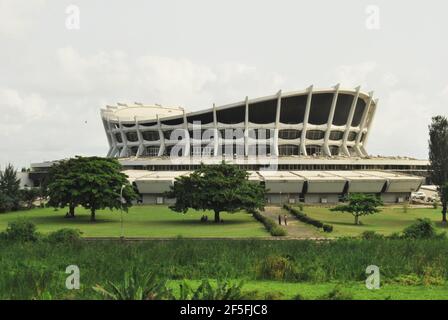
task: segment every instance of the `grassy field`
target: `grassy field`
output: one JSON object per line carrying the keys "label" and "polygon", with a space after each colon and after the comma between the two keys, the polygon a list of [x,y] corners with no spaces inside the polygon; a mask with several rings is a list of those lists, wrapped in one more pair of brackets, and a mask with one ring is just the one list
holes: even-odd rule
{"label": "grassy field", "polygon": [[[255,292],[254,296],[261,299],[297,299],[298,294],[303,299],[312,300],[319,299],[333,290],[337,288],[343,293],[351,295],[354,300],[383,300],[387,299],[396,300],[448,300],[448,284],[437,286],[431,286],[411,285],[411,286],[396,284],[381,284],[379,289],[371,290],[367,289],[364,282],[354,282],[340,283],[336,282],[322,283],[308,283],[304,282],[300,283],[273,281],[248,281],[244,283],[243,292],[250,293]],[[180,281],[169,281],[168,286],[172,288],[174,292],[178,292]],[[191,287],[196,288],[201,282],[197,280],[187,281]]]}
{"label": "grassy field", "polygon": [[[225,222],[218,224],[213,223],[213,217],[211,212],[206,212],[209,218],[209,222],[201,224],[200,219],[204,213],[191,210],[185,214],[174,212],[165,206],[133,206],[128,213],[123,213],[124,221],[124,233],[125,237],[214,237],[270,237],[269,233],[265,230],[262,224],[258,222],[249,214],[242,212],[232,214],[222,213],[221,217]],[[76,219],[68,219],[64,217],[66,209],[55,210],[51,208],[41,208],[5,214],[0,214],[0,230],[4,230],[9,222],[23,217],[36,224],[39,232],[46,233],[63,228],[77,228],[83,232],[83,236],[108,237],[120,237],[120,211],[101,210],[97,212],[97,221],[92,223],[88,212],[82,208],[76,208]]]}
{"label": "grassy field", "polygon": [[332,212],[329,207],[306,206],[302,209],[306,214],[325,223],[333,225],[333,232],[326,235],[331,237],[348,236],[356,236],[367,230],[376,232],[387,235],[396,232],[400,232],[405,228],[411,224],[418,218],[428,218],[433,221],[438,231],[448,231],[447,228],[442,227],[441,222],[441,209],[423,208],[408,208],[406,213],[401,207],[386,207],[382,208],[382,212],[367,216],[360,217],[361,225],[354,225],[354,217],[349,213]]}
{"label": "grassy field", "polygon": [[[311,241],[277,240],[199,240],[177,239],[168,241],[160,240],[126,243],[107,241],[68,243],[49,243],[45,241],[34,243],[18,243],[0,242],[0,299],[41,299],[43,293],[48,292],[53,299],[97,299],[101,297],[91,289],[94,285],[108,282],[122,283],[126,271],[133,270],[140,274],[151,272],[168,281],[175,288],[180,281],[186,280],[196,285],[203,279],[229,279],[246,282],[242,290],[258,292],[257,298],[271,297],[289,299],[298,294],[307,299],[314,299],[330,292],[337,286],[357,299],[448,299],[448,240],[411,241],[407,240],[342,240],[320,243]],[[380,268],[381,280],[381,290],[369,290],[365,288],[366,267],[373,264]],[[80,268],[81,290],[69,290],[65,289],[66,267],[74,264]]]}

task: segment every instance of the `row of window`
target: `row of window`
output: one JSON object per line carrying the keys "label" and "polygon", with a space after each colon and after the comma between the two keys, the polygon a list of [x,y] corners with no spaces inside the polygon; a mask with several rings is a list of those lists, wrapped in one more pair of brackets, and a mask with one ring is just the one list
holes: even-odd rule
{"label": "row of window", "polygon": [[[374,165],[352,164],[278,164],[277,169],[281,171],[298,171],[305,170],[314,171],[318,170],[322,171],[343,170],[395,170],[400,171],[425,170],[428,168],[424,166],[385,165]],[[136,166],[125,166],[125,169],[157,171],[192,171],[198,169],[201,165],[192,165],[187,164],[183,165],[158,165]],[[250,164],[238,165],[239,168],[251,171],[260,171],[265,167],[264,165]]]}
{"label": "row of window", "polygon": [[[272,137],[273,129],[250,129],[248,136],[254,139],[269,139]],[[241,129],[220,129],[220,136],[229,139],[244,138],[244,131]],[[298,139],[301,135],[301,131],[293,129],[284,129],[279,131],[279,138],[287,140]],[[196,138],[209,139],[213,137],[213,130],[201,129],[203,130],[189,131],[190,137]],[[306,133],[306,138],[310,140],[322,140],[325,136],[325,132],[320,130],[308,130]],[[159,131],[143,131],[142,136],[145,141],[159,141]],[[338,141],[342,139],[345,133],[341,131],[331,131],[329,137],[330,140]],[[133,142],[139,141],[137,132],[127,132],[126,137],[128,141]],[[162,132],[165,140],[170,140],[174,130],[167,130]],[[353,131],[350,131],[347,138],[348,141],[355,141],[357,137],[358,133]],[[117,142],[122,143],[123,142],[121,133],[116,133],[115,136]],[[176,135],[178,139],[184,137],[184,130],[178,130]],[[364,139],[364,132],[361,138],[361,143]]]}

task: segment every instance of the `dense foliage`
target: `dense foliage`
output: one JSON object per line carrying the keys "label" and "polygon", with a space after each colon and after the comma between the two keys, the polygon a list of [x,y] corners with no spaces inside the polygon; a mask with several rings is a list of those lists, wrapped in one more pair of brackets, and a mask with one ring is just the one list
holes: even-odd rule
{"label": "dense foliage", "polygon": [[325,224],[322,222],[309,216],[302,212],[303,208],[303,206],[299,207],[299,209],[294,208],[289,205],[286,204],[282,207],[296,217],[299,220],[307,224],[313,225],[314,226],[318,228],[322,228],[324,232],[332,232],[333,230],[333,226],[328,224]]}
{"label": "dense foliage", "polygon": [[348,203],[341,205],[339,205],[329,210],[339,212],[347,212],[352,214],[355,218],[354,222],[355,226],[359,224],[359,217],[372,214],[377,213],[381,211],[378,207],[384,204],[379,198],[374,195],[364,194],[358,193],[354,193],[349,195],[347,199]]}
{"label": "dense foliage", "polygon": [[250,211],[264,208],[265,202],[265,187],[257,183],[249,182],[249,173],[234,165],[224,163],[217,165],[203,165],[188,176],[182,176],[177,178],[166,194],[167,197],[176,199],[175,204],[169,208],[175,211],[185,213],[191,208],[197,210],[212,210],[215,214],[215,222],[220,222],[220,212],[234,212],[243,210]]}
{"label": "dense foliage", "polygon": [[[372,264],[380,266],[382,282],[405,281],[409,279],[416,283],[446,283],[448,276],[448,241],[441,239],[411,241],[406,239],[391,240],[387,239],[360,240],[352,239],[322,242],[287,240],[233,240],[225,241],[221,240],[199,241],[181,239],[169,241],[126,242],[83,242],[54,244],[46,241],[30,242],[0,242],[0,299],[33,298],[41,299],[44,292],[50,292],[53,298],[103,298],[91,288],[98,284],[110,291],[108,283],[122,284],[125,272],[133,269],[140,274],[151,272],[161,279],[198,279],[280,280],[284,281],[297,282],[365,281],[365,267]],[[81,290],[65,290],[66,267],[73,264],[79,265],[81,272]]]}
{"label": "dense foliage", "polygon": [[17,171],[9,164],[4,171],[0,171],[0,212],[14,211],[20,209],[20,180],[17,176]]}
{"label": "dense foliage", "polygon": [[267,231],[273,236],[285,236],[287,235],[287,231],[276,223],[275,221],[269,218],[264,216],[257,211],[253,211],[253,217],[264,225]]}
{"label": "dense foliage", "polygon": [[447,187],[448,179],[448,118],[441,116],[434,116],[429,127],[429,153],[430,167],[429,172],[432,183],[438,186],[442,205],[442,220],[445,224],[447,221],[446,216],[447,212],[448,192],[448,185]]}
{"label": "dense foliage", "polygon": [[[95,216],[96,210],[108,208],[111,209],[118,209],[123,208],[126,212],[128,207],[132,205],[132,201],[138,197],[134,189],[129,183],[125,174],[121,172],[121,166],[116,159],[96,157],[78,157],[67,160],[64,160],[59,162],[52,167],[49,174],[48,187],[49,205],[57,208],[70,207],[69,215],[74,216],[74,209],[78,204],[91,211],[91,220],[95,222]],[[120,197],[122,187],[123,201]]]}

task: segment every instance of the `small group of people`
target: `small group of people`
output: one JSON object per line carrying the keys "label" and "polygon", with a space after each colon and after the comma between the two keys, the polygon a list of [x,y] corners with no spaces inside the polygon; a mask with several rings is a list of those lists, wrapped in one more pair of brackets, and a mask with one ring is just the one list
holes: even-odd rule
{"label": "small group of people", "polygon": [[[282,225],[282,218],[280,214],[278,216],[278,221],[279,225]],[[286,213],[283,217],[284,221],[284,225],[287,225],[287,217]]]}

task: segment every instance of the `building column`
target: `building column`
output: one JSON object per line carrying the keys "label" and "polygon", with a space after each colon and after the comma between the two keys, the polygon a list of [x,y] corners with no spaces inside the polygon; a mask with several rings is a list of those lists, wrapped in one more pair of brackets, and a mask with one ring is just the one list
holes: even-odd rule
{"label": "building column", "polygon": [[379,100],[377,99],[374,100],[374,104],[372,107],[372,113],[370,117],[369,122],[370,123],[366,124],[367,128],[366,134],[364,139],[362,143],[362,150],[366,155],[367,153],[365,148],[370,132],[371,125],[374,119],[375,114],[377,109],[378,103]]}
{"label": "building column", "polygon": [[129,156],[129,152],[128,148],[127,139],[126,135],[123,130],[124,130],[120,120],[119,121],[119,126],[121,137],[122,135],[123,146],[122,150],[120,154],[120,157],[127,157]]}
{"label": "building column", "polygon": [[308,123],[309,116],[311,103],[312,97],[313,85],[311,85],[311,86],[307,88],[308,93],[306,107],[303,123],[300,142],[300,150],[301,154],[306,156],[307,155],[306,148],[306,142],[305,144],[306,138],[306,134]]}
{"label": "building column", "polygon": [[369,93],[369,99],[365,107],[361,120],[360,124],[360,128],[356,139],[355,146],[356,151],[360,157],[364,157],[368,155],[361,149],[360,144],[363,133],[366,123],[368,112],[371,107],[371,105],[373,98],[373,91],[372,91],[370,92]]}
{"label": "building column", "polygon": [[183,112],[183,126],[185,131],[184,136],[186,140],[185,141],[185,147],[184,151],[183,156],[190,156],[190,138],[188,128],[188,124],[186,114],[184,109]]}
{"label": "building column", "polygon": [[329,146],[329,141],[330,135],[332,128],[333,121],[339,92],[340,85],[339,83],[334,86],[334,93],[333,97],[330,111],[327,123],[327,129],[325,133],[323,149],[325,154],[328,156],[331,156],[331,152]]}
{"label": "building column", "polygon": [[276,111],[275,126],[273,140],[273,150],[271,150],[275,156],[279,156],[278,143],[279,130],[280,122],[281,108],[281,104],[282,90],[277,91],[277,106]]}
{"label": "building column", "polygon": [[347,156],[350,156],[350,154],[347,147],[347,140],[351,127],[351,125],[356,107],[360,91],[360,86],[356,87],[356,92],[350,109],[349,114],[347,121],[342,143],[342,149],[343,153]]}
{"label": "building column", "polygon": [[159,117],[157,113],[156,118],[157,120],[157,124],[159,135],[160,144],[159,151],[158,155],[159,157],[163,155],[165,150],[165,141],[163,133],[161,126],[160,118]]}
{"label": "building column", "polygon": [[249,155],[249,104],[248,102],[249,100],[247,95],[245,98],[245,116],[244,127],[244,154],[247,158]]}
{"label": "building column", "polygon": [[214,132],[214,155],[216,158],[219,154],[219,135],[217,118],[216,107],[215,103],[213,103],[213,114]]}
{"label": "building column", "polygon": [[136,129],[139,143],[139,146],[136,154],[136,158],[140,157],[143,153],[144,151],[143,138],[139,128],[139,123],[136,116],[135,115],[134,120]]}

